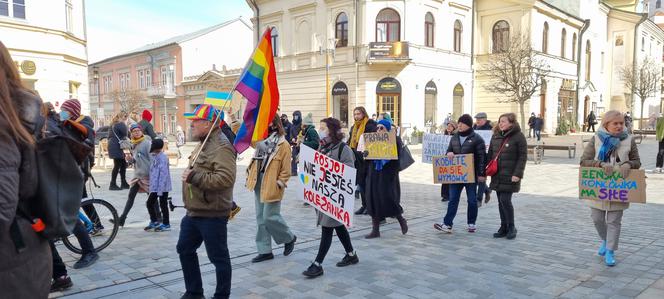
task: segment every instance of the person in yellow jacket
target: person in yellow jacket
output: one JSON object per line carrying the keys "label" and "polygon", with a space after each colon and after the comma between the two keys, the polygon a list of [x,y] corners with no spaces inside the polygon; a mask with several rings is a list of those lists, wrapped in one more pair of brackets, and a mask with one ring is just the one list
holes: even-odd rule
{"label": "person in yellow jacket", "polygon": [[258,255],[251,261],[255,263],[273,259],[271,239],[278,244],[285,244],[284,251],[285,256],[289,255],[293,250],[297,238],[291,231],[280,213],[281,202],[291,174],[290,164],[291,160],[291,150],[290,145],[285,138],[285,131],[278,116],[276,114],[268,129],[269,137],[255,144],[255,152],[247,171],[246,187],[255,194],[255,200],[257,227],[256,242]]}

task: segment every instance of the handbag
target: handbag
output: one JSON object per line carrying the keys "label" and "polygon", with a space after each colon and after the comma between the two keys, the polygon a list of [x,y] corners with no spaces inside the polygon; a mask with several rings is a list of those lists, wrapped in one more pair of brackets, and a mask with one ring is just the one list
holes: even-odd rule
{"label": "handbag", "polygon": [[398,158],[399,166],[399,171],[402,171],[406,169],[410,166],[415,162],[410,151],[406,145],[404,144],[402,147],[401,156],[400,154]]}
{"label": "handbag", "polygon": [[113,125],[111,130],[112,130],[115,136],[119,143],[121,149],[124,150],[131,150],[132,145],[128,138],[122,139],[120,139],[114,129],[114,127]]}
{"label": "handbag", "polygon": [[500,155],[505,144],[509,139],[509,137],[505,139],[501,145],[501,146],[495,157],[488,163],[485,169],[485,175],[488,176],[494,176],[498,171],[498,158]]}

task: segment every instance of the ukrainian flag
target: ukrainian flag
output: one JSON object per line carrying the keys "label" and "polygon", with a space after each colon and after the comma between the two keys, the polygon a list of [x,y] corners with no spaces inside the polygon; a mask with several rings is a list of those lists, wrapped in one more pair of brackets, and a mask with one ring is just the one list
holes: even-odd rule
{"label": "ukrainian flag", "polygon": [[226,92],[212,91],[207,91],[206,94],[204,103],[206,104],[210,104],[216,106],[224,106],[227,102],[231,101],[230,94]]}

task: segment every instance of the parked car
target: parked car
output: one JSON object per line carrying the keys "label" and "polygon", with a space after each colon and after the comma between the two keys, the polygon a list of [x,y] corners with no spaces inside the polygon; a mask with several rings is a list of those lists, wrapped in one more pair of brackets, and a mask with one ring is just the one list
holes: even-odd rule
{"label": "parked car", "polygon": [[108,126],[102,126],[96,130],[95,141],[95,145],[98,145],[100,140],[104,139],[107,139],[109,136],[110,131],[110,127]]}

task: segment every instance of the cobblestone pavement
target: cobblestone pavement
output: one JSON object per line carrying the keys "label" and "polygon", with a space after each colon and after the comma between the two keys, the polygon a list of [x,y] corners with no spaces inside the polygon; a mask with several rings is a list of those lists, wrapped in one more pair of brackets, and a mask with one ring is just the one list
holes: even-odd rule
{"label": "cobblestone pavement", "polygon": [[[609,269],[595,253],[599,242],[587,209],[577,198],[577,185],[579,149],[576,159],[568,159],[566,152],[547,152],[543,164],[528,163],[521,193],[514,197],[518,235],[515,240],[493,239],[491,235],[500,226],[496,199],[480,208],[477,233],[471,234],[465,231],[466,205],[462,197],[454,233],[449,235],[436,232],[431,225],[440,219],[447,206],[440,202],[440,186],[432,184],[431,166],[417,163],[401,174],[402,202],[410,228],[408,235],[402,235],[394,218],[382,227],[382,238],[371,240],[362,238],[370,228],[370,219],[366,216],[357,217],[351,236],[360,260],[359,264],[340,269],[334,265],[343,255],[343,249],[336,238],[324,264],[325,276],[311,280],[300,275],[309,265],[317,252],[320,229],[316,227],[315,213],[311,207],[306,207],[295,197],[296,181],[292,179],[281,209],[284,217],[298,238],[294,253],[288,257],[282,256],[282,246],[274,248],[275,260],[252,265],[250,259],[256,254],[253,194],[243,189],[248,152],[239,163],[235,199],[243,209],[236,219],[229,223],[229,244],[233,267],[232,298],[524,298],[664,298],[664,174],[648,174],[648,204],[635,204],[625,213],[617,266]],[[146,233],[142,228],[148,221],[144,195],[139,195],[125,226],[111,245],[100,253],[101,258],[94,266],[80,270],[68,269],[75,286],[64,293],[53,293],[50,297],[84,298],[179,298],[185,288],[175,247],[184,210],[180,209],[171,214],[172,232]],[[95,196],[108,200],[120,211],[125,205],[126,191],[107,191],[111,168],[94,173],[102,188],[95,191]],[[200,248],[206,295],[211,297],[215,289],[214,269]],[[648,171],[654,168],[656,145],[651,137],[639,146],[644,166]],[[180,192],[179,176],[185,164],[182,160],[179,166],[171,168],[174,185],[173,197],[178,201]],[[58,249],[68,266],[72,266],[78,257],[60,245]],[[548,144],[581,142],[581,135],[545,140]],[[418,146],[412,146],[412,151],[418,160]]]}

